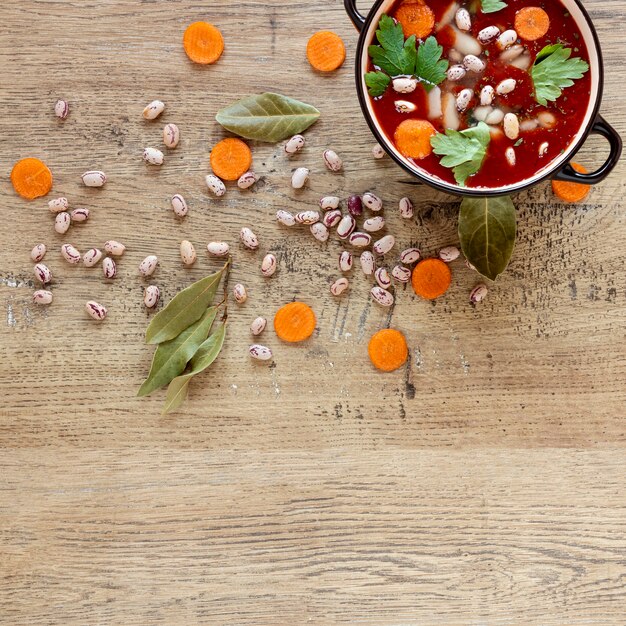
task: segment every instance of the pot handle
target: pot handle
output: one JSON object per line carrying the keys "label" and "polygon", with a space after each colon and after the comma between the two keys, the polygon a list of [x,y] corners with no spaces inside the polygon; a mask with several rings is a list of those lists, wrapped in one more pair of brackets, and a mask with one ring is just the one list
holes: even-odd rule
{"label": "pot handle", "polygon": [[356,0],[344,0],[344,6],[347,13],[356,28],[360,33],[366,20],[364,16],[360,14],[356,7]]}
{"label": "pot handle", "polygon": [[554,179],[563,181],[593,185],[598,184],[606,178],[618,163],[622,153],[622,139],[615,129],[600,115],[598,115],[590,131],[593,134],[599,134],[608,140],[610,147],[610,154],[606,161],[597,171],[587,174],[579,173],[568,163],[554,177]]}

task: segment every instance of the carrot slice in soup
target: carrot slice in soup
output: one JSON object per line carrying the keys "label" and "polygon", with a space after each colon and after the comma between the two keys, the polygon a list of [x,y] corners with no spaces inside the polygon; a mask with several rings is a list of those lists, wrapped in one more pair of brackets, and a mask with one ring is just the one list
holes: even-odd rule
{"label": "carrot slice in soup", "polygon": [[247,144],[241,140],[236,138],[227,138],[216,144],[212,150],[210,156],[210,161],[212,169],[215,175],[224,180],[231,181],[236,180],[243,174],[249,170],[252,162],[252,156],[251,151]]}
{"label": "carrot slice in soup", "polygon": [[417,2],[413,1],[404,1],[394,14],[395,19],[401,24],[405,37],[414,35],[419,39],[423,39],[432,33],[435,23],[435,15],[431,8],[423,2]]}
{"label": "carrot slice in soup", "polygon": [[426,120],[410,119],[400,123],[396,129],[394,135],[394,141],[397,148],[403,156],[419,160],[425,158],[431,154],[432,148],[430,141],[431,137],[436,134],[436,130],[431,123]]}
{"label": "carrot slice in soup", "polygon": [[27,158],[17,162],[14,166],[11,173],[11,179],[14,190],[22,197],[30,200],[47,195],[52,188],[53,179],[51,171],[41,160],[34,158]]}
{"label": "carrot slice in soup", "polygon": [[368,347],[368,353],[371,361],[376,368],[382,371],[389,372],[397,369],[403,365],[407,360],[408,356],[408,348],[404,335],[398,331],[393,329],[384,329],[374,334],[370,340]]}
{"label": "carrot slice in soup", "polygon": [[[552,182],[552,188],[555,195],[562,200],[566,202],[573,203],[581,201],[586,198],[589,193],[591,188],[590,185],[579,183],[554,180]],[[572,161],[571,165],[577,172],[586,174],[588,171],[585,167]]]}
{"label": "carrot slice in soup", "polygon": [[188,57],[194,62],[201,64],[213,64],[219,59],[224,49],[224,40],[220,31],[210,23],[199,21],[188,26],[184,33],[183,42],[184,49]]}
{"label": "carrot slice in soup", "polygon": [[280,308],[277,312],[274,318],[274,328],[278,337],[284,341],[292,343],[303,341],[309,338],[315,330],[316,322],[316,316],[309,306],[300,302],[292,302]]}
{"label": "carrot slice in soup", "polygon": [[344,43],[338,35],[329,31],[318,31],[308,41],[306,53],[309,62],[314,69],[324,72],[328,72],[336,70],[343,64],[346,55]]}
{"label": "carrot slice in soup", "polygon": [[515,29],[520,38],[529,41],[534,41],[546,35],[550,26],[550,20],[548,14],[542,9],[538,7],[526,7],[521,9],[516,13],[515,20]]}

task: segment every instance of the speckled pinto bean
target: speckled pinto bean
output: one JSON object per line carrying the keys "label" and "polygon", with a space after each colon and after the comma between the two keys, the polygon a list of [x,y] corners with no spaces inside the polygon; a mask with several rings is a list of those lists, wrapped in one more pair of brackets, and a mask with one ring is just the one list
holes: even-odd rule
{"label": "speckled pinto bean", "polygon": [[83,264],[87,267],[93,267],[99,263],[103,255],[103,254],[99,249],[95,248],[90,248],[83,256]]}
{"label": "speckled pinto bean", "polygon": [[45,256],[47,249],[44,243],[40,243],[35,245],[31,251],[30,255],[32,261],[36,263],[42,260]]}
{"label": "speckled pinto bean", "polygon": [[68,263],[72,264],[76,264],[80,263],[81,255],[79,251],[71,244],[63,244],[61,247],[61,253],[63,257]]}
{"label": "speckled pinto bean", "polygon": [[356,226],[356,221],[352,215],[344,215],[337,226],[337,234],[340,239],[347,239],[354,230]]}
{"label": "speckled pinto bean", "polygon": [[188,206],[186,201],[184,197],[180,194],[175,194],[171,199],[171,205],[174,212],[178,217],[185,217],[188,213]]}
{"label": "speckled pinto bean", "polygon": [[115,261],[109,257],[105,257],[102,262],[102,270],[104,277],[108,279],[112,279],[116,277],[117,273],[117,269]]}
{"label": "speckled pinto bean", "polygon": [[371,290],[371,295],[372,299],[380,305],[384,307],[388,307],[392,306],[394,302],[394,298],[393,294],[379,286],[374,286]]}
{"label": "speckled pinto bean", "polygon": [[276,218],[279,223],[285,226],[291,226],[295,225],[296,221],[293,214],[286,210],[281,209],[276,212]]}
{"label": "speckled pinto bean", "polygon": [[243,227],[240,232],[240,239],[243,245],[250,250],[254,250],[258,249],[259,245],[258,237],[256,235],[251,229],[247,227]]}
{"label": "speckled pinto bean", "polygon": [[330,287],[330,291],[332,295],[336,296],[340,296],[349,286],[349,282],[347,278],[343,277],[336,280]]}
{"label": "speckled pinto bean", "polygon": [[270,253],[265,256],[262,262],[261,267],[261,272],[263,276],[268,277],[273,276],[276,271],[277,267],[277,260],[275,255]]}
{"label": "speckled pinto bean", "polygon": [[364,251],[360,256],[360,262],[362,270],[365,275],[370,276],[374,273],[375,267],[375,260],[373,254],[369,251]]}
{"label": "speckled pinto bean", "polygon": [[341,210],[337,209],[333,209],[328,211],[323,217],[323,224],[328,228],[332,228],[338,225],[342,218],[342,214]]}
{"label": "speckled pinto bean", "polygon": [[150,285],[145,288],[144,293],[144,304],[146,308],[150,309],[155,307],[158,303],[160,299],[160,291],[158,286],[154,285]]}
{"label": "speckled pinto bean", "polygon": [[320,220],[320,215],[318,211],[310,210],[300,212],[295,215],[295,221],[300,224],[304,224],[308,225],[316,223]]}
{"label": "speckled pinto bean", "polygon": [[323,243],[327,241],[329,237],[329,230],[327,226],[322,222],[318,222],[310,225],[310,231],[314,238],[319,241]]}
{"label": "speckled pinto bean", "polygon": [[266,361],[271,360],[273,356],[272,352],[270,348],[259,344],[254,344],[249,347],[249,354],[253,359],[261,361]]}
{"label": "speckled pinto bean", "polygon": [[259,316],[251,323],[250,327],[250,331],[253,336],[258,336],[263,333],[267,325],[267,319],[263,317]]}
{"label": "speckled pinto bean", "polygon": [[93,319],[97,321],[101,321],[105,319],[108,313],[106,308],[102,305],[95,301],[88,301],[85,306],[86,311]]}
{"label": "speckled pinto bean", "polygon": [[207,245],[207,249],[208,253],[212,256],[219,257],[223,257],[229,255],[229,247],[228,243],[224,242],[209,242]]}
{"label": "speckled pinto bean", "polygon": [[325,196],[320,199],[319,203],[320,207],[323,211],[327,211],[331,209],[337,209],[340,203],[340,198],[336,196]]}

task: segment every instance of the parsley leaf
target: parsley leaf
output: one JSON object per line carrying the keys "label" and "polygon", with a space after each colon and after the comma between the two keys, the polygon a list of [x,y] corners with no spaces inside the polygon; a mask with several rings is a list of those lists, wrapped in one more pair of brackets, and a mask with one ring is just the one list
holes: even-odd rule
{"label": "parsley leaf", "polygon": [[563,89],[572,86],[574,79],[580,79],[589,69],[589,65],[579,57],[570,58],[572,50],[566,48],[560,43],[543,48],[537,56],[530,73],[535,87],[535,98],[538,103],[545,106],[550,102],[556,101],[561,95]]}
{"label": "parsley leaf", "polygon": [[447,60],[441,58],[443,51],[443,47],[439,45],[435,37],[430,36],[420,45],[417,51],[417,59],[415,73],[424,85],[424,88],[428,91],[445,80],[449,64]]}
{"label": "parsley leaf", "polygon": [[368,51],[373,63],[389,76],[410,75],[414,73],[417,59],[416,42],[415,36],[411,36],[405,42],[402,25],[396,22],[386,14],[381,17],[376,35],[380,45],[370,45]]}
{"label": "parsley leaf", "polygon": [[448,128],[444,134],[438,133],[431,138],[431,144],[436,154],[443,157],[440,161],[441,165],[453,169],[456,182],[463,187],[468,177],[478,172],[484,160],[491,137],[489,127],[483,122],[479,122],[478,125],[459,132]]}
{"label": "parsley leaf", "polygon": [[500,0],[481,0],[481,9],[482,13],[491,13],[496,12],[502,9],[507,7],[506,3]]}
{"label": "parsley leaf", "polygon": [[365,81],[367,85],[370,96],[375,97],[382,96],[391,80],[387,74],[379,71],[365,73]]}

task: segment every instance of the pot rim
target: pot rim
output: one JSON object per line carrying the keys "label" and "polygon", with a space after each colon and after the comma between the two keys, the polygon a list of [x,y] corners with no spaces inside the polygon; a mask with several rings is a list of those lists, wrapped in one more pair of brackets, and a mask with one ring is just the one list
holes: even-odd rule
{"label": "pot rim", "polygon": [[572,0],[578,7],[589,29],[597,56],[597,67],[598,81],[595,102],[590,108],[592,112],[585,127],[581,127],[580,137],[566,149],[567,159],[546,170],[541,177],[533,180],[525,179],[514,185],[510,185],[505,188],[467,188],[442,181],[438,178],[411,166],[393,150],[389,148],[391,142],[381,131],[374,115],[368,111],[368,95],[364,88],[362,59],[365,42],[370,39],[371,28],[378,9],[387,0],[376,0],[365,18],[356,49],[355,78],[360,107],[373,135],[391,158],[404,170],[428,185],[446,193],[463,197],[495,197],[508,195],[526,190],[552,178],[568,165],[571,159],[581,148],[588,138],[599,115],[604,91],[604,64],[600,42],[596,29],[588,12],[583,5],[581,0]]}

